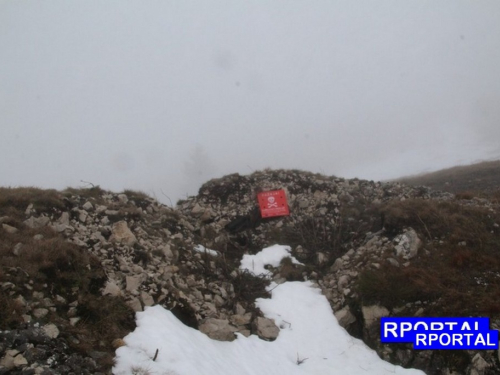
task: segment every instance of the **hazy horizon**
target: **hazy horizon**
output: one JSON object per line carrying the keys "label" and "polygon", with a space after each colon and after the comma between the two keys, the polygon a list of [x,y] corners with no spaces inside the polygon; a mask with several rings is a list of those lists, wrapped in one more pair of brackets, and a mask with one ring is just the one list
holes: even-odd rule
{"label": "hazy horizon", "polygon": [[0,160],[0,186],[33,185],[46,188],[83,187],[82,179],[109,190],[139,189],[165,202],[164,193],[173,201],[195,193],[202,182],[231,173],[248,174],[264,168],[296,168],[340,177],[385,180],[480,161],[500,158],[500,32],[500,1],[319,1],[275,0],[271,2],[203,1],[37,1],[0,0],[0,146],[4,155]]}

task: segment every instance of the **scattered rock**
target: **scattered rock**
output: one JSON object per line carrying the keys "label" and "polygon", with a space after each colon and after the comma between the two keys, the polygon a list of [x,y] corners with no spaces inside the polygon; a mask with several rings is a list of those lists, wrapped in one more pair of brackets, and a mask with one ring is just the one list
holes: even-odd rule
{"label": "scattered rock", "polygon": [[145,307],[146,306],[152,306],[154,305],[154,301],[153,297],[146,292],[145,291],[141,291],[141,299]]}
{"label": "scattered rock", "polygon": [[122,204],[126,204],[128,202],[128,198],[126,194],[118,194],[117,199],[118,197],[118,199]]}
{"label": "scattered rock", "polygon": [[21,354],[19,354],[14,357],[13,362],[14,367],[18,367],[25,366],[29,363],[28,362],[25,357]]}
{"label": "scattered rock", "polygon": [[131,297],[129,301],[127,301],[127,305],[134,311],[136,312],[143,311],[142,305],[139,299],[135,297]]}
{"label": "scattered rock", "polygon": [[346,328],[350,325],[356,321],[356,320],[355,316],[351,313],[349,306],[347,306],[342,309],[334,314],[337,320],[342,327]]}
{"label": "scattered rock", "polygon": [[59,335],[59,330],[55,324],[50,323],[43,326],[42,329],[44,332],[49,338],[54,339],[58,337]]}
{"label": "scattered rock", "polygon": [[32,216],[30,218],[24,221],[24,224],[31,228],[35,229],[36,228],[40,228],[45,226],[49,224],[50,220],[51,219],[45,216],[41,216],[37,218],[36,218]]}
{"label": "scattered rock", "polygon": [[22,243],[18,243],[14,246],[13,253],[14,255],[19,256],[21,255],[22,251],[23,244]]}
{"label": "scattered rock", "polygon": [[[108,280],[104,289],[102,292],[102,295],[110,295],[116,297],[121,296],[122,294],[120,287],[116,284],[116,282],[112,280]],[[133,290],[137,289],[138,285],[135,286],[134,285],[132,290]]]}
{"label": "scattered rock", "polygon": [[93,210],[93,206],[91,202],[87,201],[82,207],[85,211],[89,211]]}
{"label": "scattered rock", "polygon": [[2,224],[2,229],[8,233],[13,234],[18,232],[18,229],[14,227],[7,224]]}
{"label": "scattered rock", "polygon": [[418,236],[414,229],[410,228],[402,234],[395,237],[394,242],[398,244],[395,246],[396,254],[397,256],[401,256],[405,259],[409,259],[414,258],[417,254],[422,242]]}
{"label": "scattered rock", "polygon": [[133,246],[137,241],[136,237],[129,229],[126,221],[119,221],[113,225],[112,229],[112,233],[110,241],[129,246]]}
{"label": "scattered rock", "polygon": [[234,333],[237,331],[237,328],[231,325],[227,319],[223,319],[209,318],[202,322],[203,323],[199,326],[199,330],[204,333],[209,337],[216,340],[221,341],[233,341],[236,337]]}
{"label": "scattered rock", "polygon": [[377,322],[382,317],[389,316],[389,311],[385,307],[376,305],[371,305],[373,306],[362,306],[362,310],[363,318],[367,326],[370,326]]}
{"label": "scattered rock", "polygon": [[34,314],[35,318],[40,319],[46,316],[49,312],[49,310],[45,308],[38,308],[33,311],[33,316]]}
{"label": "scattered rock", "polygon": [[137,275],[133,276],[126,276],[126,290],[129,292],[137,291],[142,282],[142,276],[140,275]]}
{"label": "scattered rock", "polygon": [[9,370],[15,367],[14,361],[16,356],[20,353],[16,350],[6,350],[5,353],[4,357],[0,360],[0,366],[4,367]]}
{"label": "scattered rock", "polygon": [[257,317],[254,321],[253,328],[258,336],[262,339],[269,341],[274,341],[278,337],[279,333],[279,328],[275,324],[273,320],[267,318],[261,317]]}

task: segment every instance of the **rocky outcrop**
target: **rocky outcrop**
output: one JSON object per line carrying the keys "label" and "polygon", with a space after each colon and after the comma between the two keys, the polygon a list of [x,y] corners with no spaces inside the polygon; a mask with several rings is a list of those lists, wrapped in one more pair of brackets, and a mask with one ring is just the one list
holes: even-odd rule
{"label": "rocky outcrop", "polygon": [[129,229],[126,221],[120,221],[113,224],[111,231],[112,233],[110,239],[111,242],[114,242],[128,246],[132,246],[137,243],[137,239],[133,233]]}

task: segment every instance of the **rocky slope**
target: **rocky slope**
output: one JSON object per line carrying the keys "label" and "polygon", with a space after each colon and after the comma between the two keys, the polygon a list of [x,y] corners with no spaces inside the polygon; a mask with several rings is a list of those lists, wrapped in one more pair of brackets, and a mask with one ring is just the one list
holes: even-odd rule
{"label": "rocky slope", "polygon": [[[260,171],[248,176],[231,175],[204,183],[197,196],[179,202],[174,210],[140,193],[127,191],[122,194],[109,193],[97,188],[59,192],[30,189],[1,189],[0,197],[1,244],[2,269],[0,274],[1,298],[5,306],[0,329],[0,373],[48,374],[109,372],[114,348],[122,344],[121,339],[133,326],[133,312],[154,304],[164,305],[185,323],[218,340],[233,340],[235,332],[258,335],[265,340],[273,340],[279,332],[272,322],[263,318],[253,304],[254,298],[266,295],[265,287],[268,281],[237,270],[243,253],[254,253],[274,243],[290,245],[293,253],[304,265],[298,266],[285,261],[273,271],[273,280],[315,280],[329,300],[339,321],[352,334],[363,339],[388,361],[422,369],[429,374],[494,374],[500,369],[497,353],[413,351],[408,345],[380,345],[378,334],[378,318],[389,315],[411,316],[420,315],[491,316],[493,328],[500,328],[500,310],[493,299],[500,294],[497,254],[500,242],[498,205],[484,199],[457,200],[451,193],[432,192],[429,188],[323,176],[299,171]],[[255,212],[257,192],[277,188],[286,189],[291,216],[262,220]]]}

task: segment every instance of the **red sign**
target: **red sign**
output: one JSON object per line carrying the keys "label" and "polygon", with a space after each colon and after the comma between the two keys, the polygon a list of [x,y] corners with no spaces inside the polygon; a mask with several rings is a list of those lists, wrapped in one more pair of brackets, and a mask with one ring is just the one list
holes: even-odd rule
{"label": "red sign", "polygon": [[265,218],[280,216],[285,216],[289,215],[289,209],[286,198],[285,192],[282,188],[281,190],[268,191],[262,192],[258,194],[258,200],[262,217]]}

